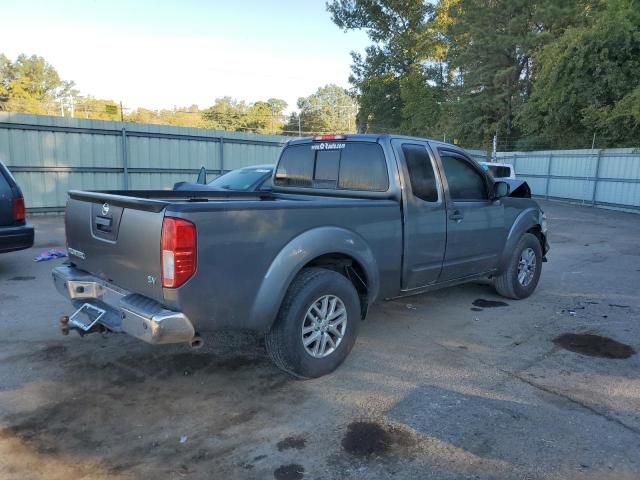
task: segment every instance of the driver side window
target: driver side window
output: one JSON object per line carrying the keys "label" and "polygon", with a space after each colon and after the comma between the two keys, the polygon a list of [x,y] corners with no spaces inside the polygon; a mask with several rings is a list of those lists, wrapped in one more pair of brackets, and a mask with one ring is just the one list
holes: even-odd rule
{"label": "driver side window", "polygon": [[477,201],[488,200],[487,186],[484,177],[468,162],[460,157],[441,152],[441,158],[444,170],[447,180],[451,197],[453,201]]}

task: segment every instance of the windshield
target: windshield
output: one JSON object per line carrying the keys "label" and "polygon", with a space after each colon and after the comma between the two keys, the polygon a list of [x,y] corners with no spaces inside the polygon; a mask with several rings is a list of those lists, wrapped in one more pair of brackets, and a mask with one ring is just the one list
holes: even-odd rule
{"label": "windshield", "polygon": [[245,191],[250,189],[253,184],[263,177],[270,174],[272,170],[265,168],[260,168],[258,169],[240,169],[229,172],[217,178],[208,184],[210,186],[229,190],[240,191]]}

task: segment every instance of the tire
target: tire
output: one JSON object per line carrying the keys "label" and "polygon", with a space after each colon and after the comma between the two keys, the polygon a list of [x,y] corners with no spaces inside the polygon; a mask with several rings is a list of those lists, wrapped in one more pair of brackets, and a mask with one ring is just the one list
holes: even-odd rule
{"label": "tire", "polygon": [[[344,361],[354,345],[361,320],[360,301],[358,294],[351,282],[344,276],[334,271],[321,268],[305,268],[295,277],[288,289],[271,330],[266,334],[265,341],[267,352],[277,367],[299,378],[303,379],[320,377],[333,371]],[[321,351],[324,336],[329,337],[336,347],[332,347],[329,338],[324,343],[325,350]],[[311,341],[306,348],[303,342],[309,342],[313,335],[321,340]],[[344,322],[340,316],[329,320],[340,312],[344,310]],[[324,325],[315,322],[321,317],[327,319]],[[326,299],[326,306],[322,317],[322,307]],[[333,303],[334,313],[329,315]],[[338,333],[343,334],[338,342]],[[340,308],[340,302],[344,308]]]}
{"label": "tire", "polygon": [[[541,274],[542,262],[542,248],[540,242],[536,236],[529,233],[525,233],[518,242],[506,267],[505,271],[497,277],[494,282],[494,286],[498,294],[505,297],[515,299],[523,299],[528,297],[533,293],[537,286]],[[529,263],[526,270],[533,273],[530,277],[525,272],[524,277],[525,282],[520,282],[519,275],[523,271],[518,269],[520,264],[524,257],[535,260],[535,266],[531,267]]]}

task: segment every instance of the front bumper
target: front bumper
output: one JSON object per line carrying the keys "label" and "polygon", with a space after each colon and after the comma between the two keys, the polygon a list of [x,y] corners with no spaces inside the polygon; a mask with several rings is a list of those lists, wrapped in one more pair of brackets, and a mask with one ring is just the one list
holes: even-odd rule
{"label": "front bumper", "polygon": [[34,228],[30,225],[26,224],[17,226],[0,227],[0,253],[4,253],[14,251],[26,249],[32,247],[34,242]]}
{"label": "front bumper", "polygon": [[183,313],[169,310],[157,302],[147,297],[126,291],[97,277],[68,265],[55,267],[52,274],[55,287],[60,293],[71,301],[75,308],[80,308],[83,304],[88,303],[106,311],[105,315],[98,322],[111,331],[125,333],[152,344],[162,344],[190,342],[195,336],[195,330],[190,320]]}

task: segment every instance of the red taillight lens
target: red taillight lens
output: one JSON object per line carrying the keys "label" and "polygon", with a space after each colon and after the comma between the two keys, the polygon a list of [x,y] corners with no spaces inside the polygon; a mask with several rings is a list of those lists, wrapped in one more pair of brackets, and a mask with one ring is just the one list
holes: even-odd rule
{"label": "red taillight lens", "polygon": [[21,197],[14,199],[14,218],[15,222],[21,222],[25,221],[26,216],[25,211],[25,206],[24,199]]}
{"label": "red taillight lens", "polygon": [[197,260],[196,229],[194,224],[182,219],[169,217],[165,217],[163,221],[161,240],[161,254],[162,286],[168,288],[177,288],[183,284],[195,273]]}

